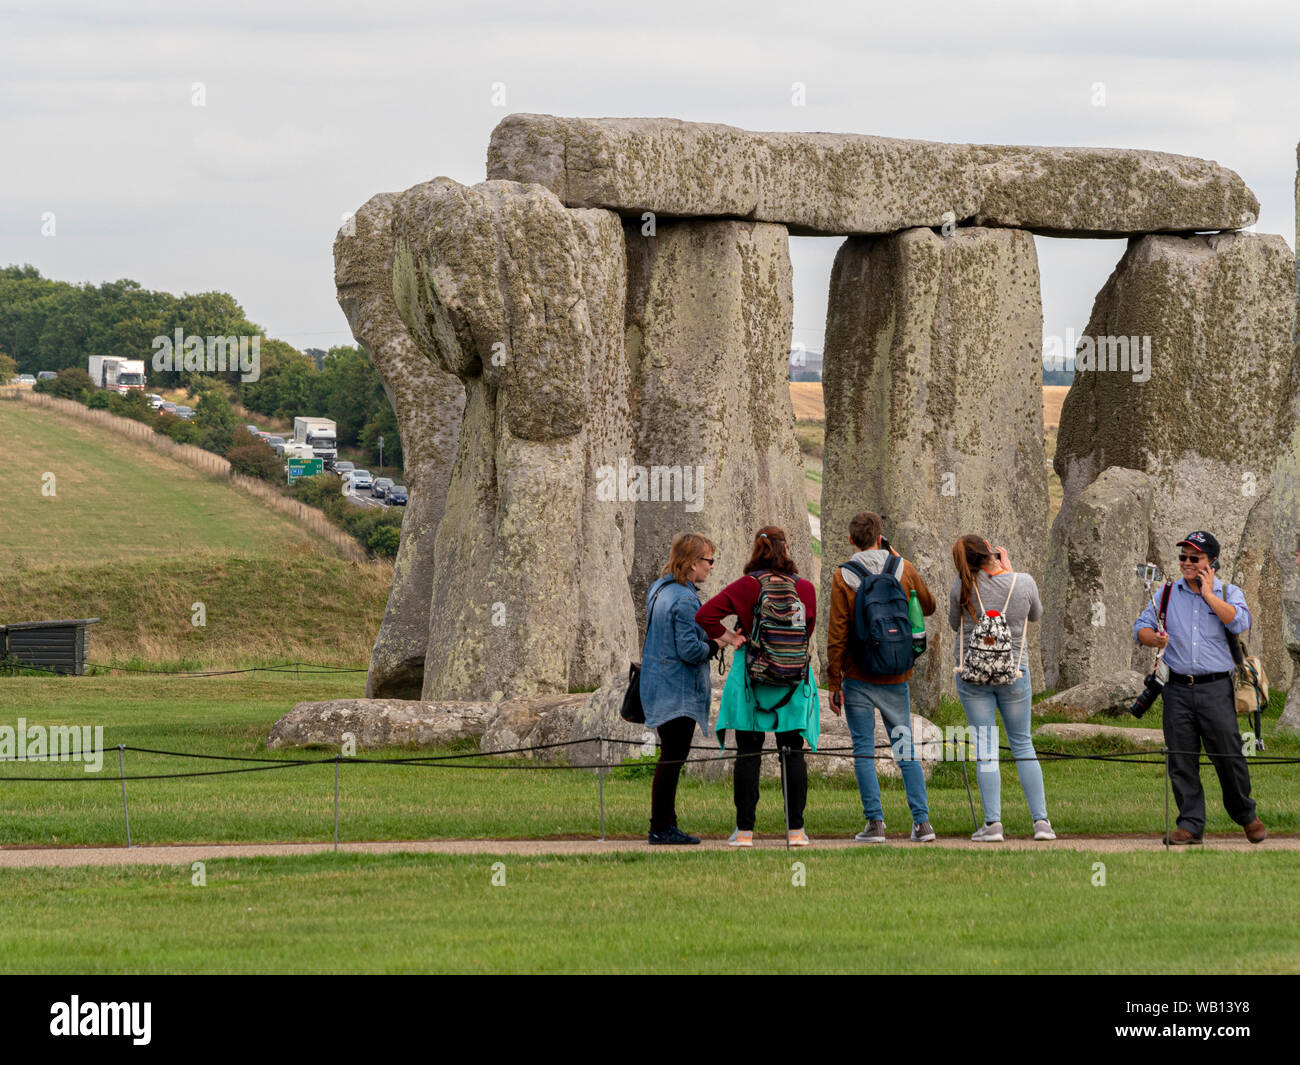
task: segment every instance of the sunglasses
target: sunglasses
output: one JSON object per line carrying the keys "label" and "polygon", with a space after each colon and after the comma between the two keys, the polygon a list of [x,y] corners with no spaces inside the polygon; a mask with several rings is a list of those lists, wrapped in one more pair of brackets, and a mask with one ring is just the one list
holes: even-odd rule
{"label": "sunglasses", "polygon": [[711,565],[715,563],[713,558],[707,558],[703,557],[699,560],[708,563]]}
{"label": "sunglasses", "polygon": [[1200,555],[1193,555],[1181,554],[1177,557],[1180,563],[1193,563],[1198,562],[1206,558],[1208,556]]}

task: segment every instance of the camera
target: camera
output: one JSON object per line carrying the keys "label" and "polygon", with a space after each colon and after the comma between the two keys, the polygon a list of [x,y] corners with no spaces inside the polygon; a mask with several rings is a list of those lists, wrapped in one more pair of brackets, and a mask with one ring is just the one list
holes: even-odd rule
{"label": "camera", "polygon": [[1146,676],[1144,689],[1138,696],[1128,711],[1136,718],[1141,718],[1150,708],[1156,698],[1160,695],[1164,685],[1153,672]]}
{"label": "camera", "polygon": [[1138,696],[1128,711],[1136,718],[1141,718],[1151,707],[1155,699],[1160,695],[1168,677],[1168,667],[1160,660],[1152,672],[1145,677],[1143,690]]}

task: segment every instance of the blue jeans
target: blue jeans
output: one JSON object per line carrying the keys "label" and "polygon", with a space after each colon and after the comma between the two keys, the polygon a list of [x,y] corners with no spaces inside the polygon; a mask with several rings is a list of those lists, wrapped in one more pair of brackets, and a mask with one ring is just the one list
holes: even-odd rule
{"label": "blue jeans", "polygon": [[1042,773],[1031,738],[1032,691],[1027,669],[1016,682],[999,686],[971,684],[957,677],[956,689],[968,722],[977,732],[978,783],[986,822],[1001,821],[1001,775],[998,763],[997,730],[997,711],[1001,711],[1003,723],[1032,819],[1046,819],[1047,813]]}
{"label": "blue jeans", "polygon": [[910,716],[910,692],[908,683],[885,685],[845,678],[842,683],[845,719],[851,734],[855,758],[854,769],[865,817],[869,821],[884,821],[879,783],[875,765],[875,708],[879,709],[901,770],[913,822],[918,824],[929,820],[929,814],[924,773],[913,746]]}

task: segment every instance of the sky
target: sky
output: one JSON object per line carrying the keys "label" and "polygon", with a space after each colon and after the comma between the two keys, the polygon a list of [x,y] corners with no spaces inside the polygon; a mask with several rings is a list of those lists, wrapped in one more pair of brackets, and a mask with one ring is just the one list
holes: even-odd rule
{"label": "sky", "polygon": [[[1294,246],[1294,185],[1300,111],[1300,9],[1288,3],[1117,2],[852,2],[640,3],[495,0],[489,5],[390,2],[93,2],[0,3],[0,264],[33,263],[48,277],[77,282],[128,278],[173,293],[228,290],[267,333],[303,348],[353,343],[333,291],[332,243],[341,219],[371,196],[446,175],[467,185],[483,180],[489,133],[507,113],[525,112],[592,117],[671,117],[765,130],[842,132],[959,142],[1147,148],[1214,159],[1240,173],[1262,202],[1256,233],[1280,233]],[[1124,251],[1124,240],[1039,240],[1046,336],[1084,331],[1093,298]],[[794,342],[821,351],[829,274],[839,238],[797,238],[791,244],[795,281]],[[794,83],[804,85],[805,105],[794,104]]]}

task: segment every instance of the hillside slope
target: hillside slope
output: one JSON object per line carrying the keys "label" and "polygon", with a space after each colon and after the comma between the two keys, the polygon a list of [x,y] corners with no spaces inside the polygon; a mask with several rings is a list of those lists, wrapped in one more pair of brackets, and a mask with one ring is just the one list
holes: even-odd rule
{"label": "hillside slope", "polygon": [[[391,565],[345,562],[292,521],[223,482],[190,469],[145,446],[91,424],[10,401],[0,402],[0,440],[5,441],[8,475],[0,511],[0,570],[9,576],[0,583],[0,622],[98,616],[104,620],[91,629],[90,659],[95,662],[137,658],[154,662],[185,660],[211,665],[290,659],[365,665],[382,616],[391,577]],[[203,603],[207,623],[194,626],[195,603]]]}

